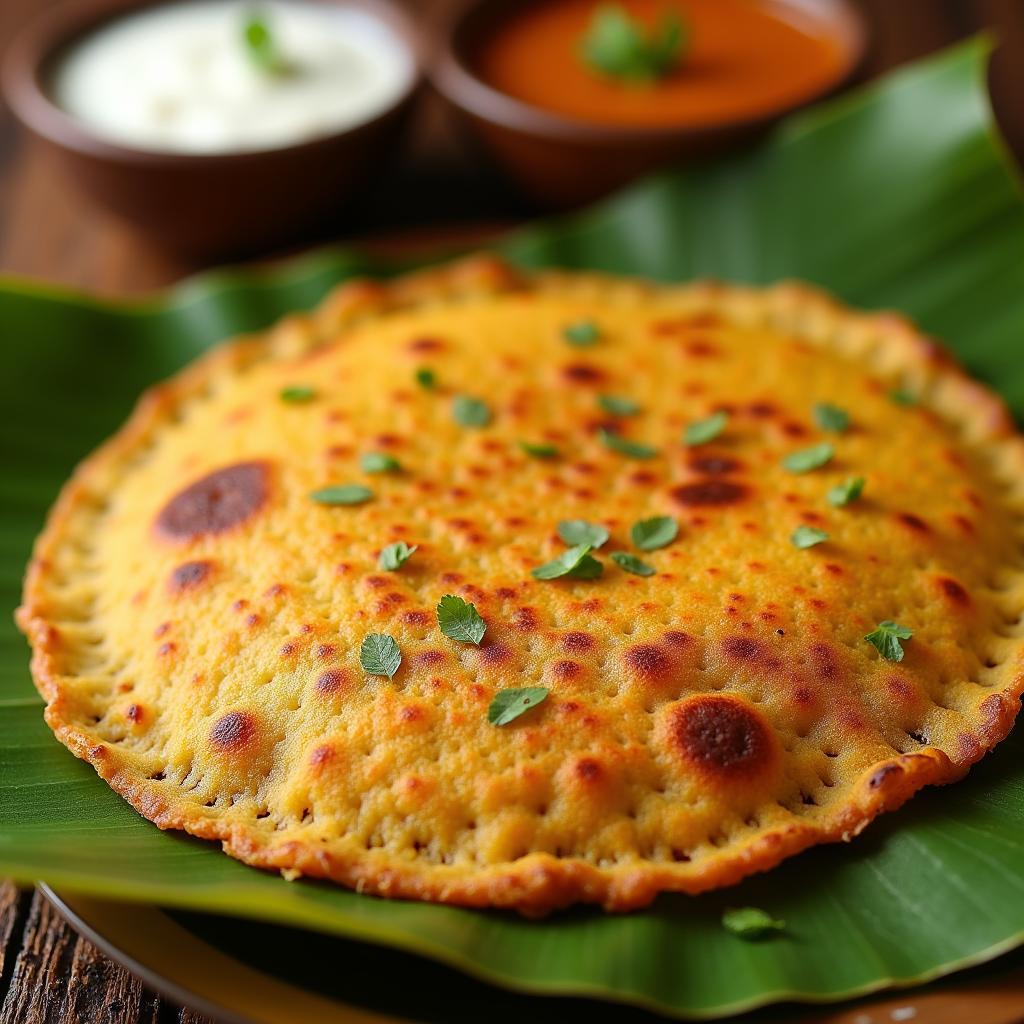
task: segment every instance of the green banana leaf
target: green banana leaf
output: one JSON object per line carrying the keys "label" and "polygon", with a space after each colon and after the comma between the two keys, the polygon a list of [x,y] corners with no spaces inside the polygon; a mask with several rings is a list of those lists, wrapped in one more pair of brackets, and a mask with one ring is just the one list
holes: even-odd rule
{"label": "green banana leaf", "polygon": [[[785,998],[824,1000],[927,979],[994,956],[1024,940],[1024,741],[1014,736],[958,785],[925,793],[847,846],[817,849],[727,892],[696,898],[666,897],[644,912],[617,917],[582,909],[531,922],[512,915],[380,900],[309,881],[291,883],[231,861],[210,844],[156,830],[51,738],[29,678],[25,645],[6,620],[0,626],[0,873],[99,895],[264,919],[417,952],[503,986],[536,993],[583,994],[637,1004],[679,1016],[710,1017]],[[1024,413],[1024,205],[993,130],[983,84],[988,45],[978,40],[902,71],[876,86],[797,116],[757,149],[716,164],[671,173],[640,185],[591,212],[516,234],[496,247],[521,264],[590,267],[673,279],[704,275],[755,282],[795,276],[822,284],[858,306],[901,308],[948,342],[968,365]],[[22,569],[48,506],[73,464],[124,418],[137,392],[224,336],[263,325],[286,311],[314,304],[333,283],[356,272],[391,270],[350,251],[329,251],[262,273],[229,271],[188,282],[154,302],[119,306],[14,283],[0,289],[0,586],[7,609],[17,604]],[[761,906],[789,922],[784,937],[745,943],[720,927],[724,906]]]}

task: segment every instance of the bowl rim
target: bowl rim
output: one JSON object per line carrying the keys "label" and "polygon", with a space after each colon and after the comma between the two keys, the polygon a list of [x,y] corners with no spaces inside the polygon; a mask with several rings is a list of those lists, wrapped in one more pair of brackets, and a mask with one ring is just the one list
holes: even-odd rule
{"label": "bowl rim", "polygon": [[849,0],[758,0],[762,6],[809,14],[821,24],[831,26],[831,36],[841,43],[843,60],[839,71],[805,99],[780,105],[769,111],[696,125],[637,125],[597,122],[561,114],[516,98],[492,86],[474,72],[462,52],[460,36],[470,19],[491,8],[511,5],[508,0],[461,0],[440,26],[438,45],[427,71],[433,86],[452,104],[480,119],[520,133],[575,144],[629,145],[697,139],[726,132],[755,129],[831,95],[852,77],[867,53],[868,29],[864,14]]}
{"label": "bowl rim", "polygon": [[194,168],[250,164],[253,160],[314,153],[345,138],[351,138],[379,124],[409,102],[422,85],[427,58],[424,36],[406,10],[395,0],[302,0],[313,5],[347,7],[361,10],[385,25],[405,50],[410,62],[409,78],[388,105],[370,117],[341,129],[292,143],[255,149],[217,151],[196,153],[137,147],[107,139],[58,105],[49,95],[43,80],[47,65],[58,51],[80,37],[123,14],[137,13],[152,8],[175,5],[183,0],[150,0],[140,5],[137,0],[63,0],[34,16],[13,38],[0,71],[0,87],[7,104],[21,125],[63,150],[112,163],[137,167]]}

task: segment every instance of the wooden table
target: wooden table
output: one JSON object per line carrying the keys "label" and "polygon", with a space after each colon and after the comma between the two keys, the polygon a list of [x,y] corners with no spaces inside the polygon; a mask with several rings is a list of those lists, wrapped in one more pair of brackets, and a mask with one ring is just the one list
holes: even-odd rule
{"label": "wooden table", "polygon": [[[0,108],[0,270],[119,296],[159,287],[204,267],[161,253],[80,200],[44,153],[20,136],[7,113]],[[0,1024],[93,1024],[203,1024],[206,1019],[162,1001],[67,926],[38,894],[20,892],[8,883],[0,883]],[[536,214],[484,173],[461,144],[438,101],[429,99],[421,109],[407,153],[351,219],[346,236],[417,231],[427,237],[440,226],[506,223]],[[873,27],[873,46],[861,74],[864,79],[984,28],[996,30],[1001,43],[992,64],[991,83],[997,116],[1014,153],[1024,162],[1024,32],[1024,0],[857,0]],[[948,1024],[969,1018],[972,1024],[1006,1024],[1024,1020],[1024,970],[1019,967],[970,982],[968,1000],[928,996],[920,1000],[904,996],[821,1016],[839,1024],[880,1024],[884,1021],[911,1019],[917,1024]],[[45,0],[0,0],[0,50],[14,29]],[[407,0],[423,15],[435,11],[449,0]],[[914,1004],[916,1016],[893,1016],[893,1011]]]}

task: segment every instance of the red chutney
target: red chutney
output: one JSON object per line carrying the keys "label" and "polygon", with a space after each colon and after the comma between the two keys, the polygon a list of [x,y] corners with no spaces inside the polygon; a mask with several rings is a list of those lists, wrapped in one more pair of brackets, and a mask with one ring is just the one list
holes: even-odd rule
{"label": "red chutney", "polygon": [[740,121],[781,110],[820,94],[841,79],[847,69],[845,52],[838,39],[814,34],[815,22],[799,22],[795,12],[784,20],[781,7],[760,0],[617,0],[630,15],[650,27],[667,9],[680,11],[691,29],[689,49],[677,70],[652,84],[629,83],[605,77],[587,65],[580,56],[581,41],[601,0],[543,0],[526,4],[508,14],[480,41],[474,63],[476,73],[493,88],[537,107],[580,120],[624,126],[701,126]]}

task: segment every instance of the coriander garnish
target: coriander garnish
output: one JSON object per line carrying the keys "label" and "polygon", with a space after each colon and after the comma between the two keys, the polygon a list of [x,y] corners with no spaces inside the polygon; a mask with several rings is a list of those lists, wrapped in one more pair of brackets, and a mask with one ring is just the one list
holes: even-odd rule
{"label": "coriander garnish", "polygon": [[559,455],[559,450],[555,445],[547,443],[534,443],[523,441],[519,441],[519,446],[524,453],[535,458],[545,459],[554,458]]}
{"label": "coriander garnish", "polygon": [[718,437],[724,430],[727,425],[729,417],[727,412],[719,411],[706,418],[689,424],[684,430],[683,439],[684,444],[691,447],[704,444]]}
{"label": "coriander garnish", "polygon": [[388,545],[381,550],[378,561],[380,568],[387,571],[396,571],[407,561],[418,548],[418,545],[409,546],[406,542],[399,541]]}
{"label": "coriander garnish", "polygon": [[652,551],[666,546],[676,539],[678,532],[678,524],[674,518],[667,516],[658,516],[639,521],[633,524],[631,531],[631,539],[633,544],[641,550]]}
{"label": "coriander garnish", "polygon": [[556,558],[533,569],[530,574],[538,580],[550,580],[562,577],[587,580],[599,577],[603,571],[603,565],[591,556],[592,544],[579,544],[568,549]]}
{"label": "coriander garnish", "polygon": [[481,400],[470,396],[460,395],[454,399],[452,407],[453,416],[457,423],[462,426],[479,428],[487,426],[491,420],[491,412],[489,406]]}
{"label": "coriander garnish", "polygon": [[773,918],[766,911],[752,907],[726,909],[722,916],[722,924],[729,931],[744,939],[759,939],[775,933],[785,931],[785,921]]}
{"label": "coriander garnish", "polygon": [[799,525],[791,536],[791,541],[794,546],[799,549],[806,549],[815,546],[828,540],[830,535],[825,531],[808,525]]}
{"label": "coriander garnish", "polygon": [[310,493],[310,498],[319,503],[329,505],[355,505],[364,503],[373,498],[374,494],[370,488],[356,484],[326,486]]}
{"label": "coriander garnish", "polygon": [[396,673],[402,661],[402,656],[397,642],[388,634],[371,633],[364,638],[360,648],[360,665],[367,673],[392,678]]}
{"label": "coriander garnish", "polygon": [[302,385],[286,386],[280,390],[279,396],[282,401],[287,403],[298,404],[310,401],[316,396],[316,391],[311,387]]}
{"label": "coriander garnish", "polygon": [[577,347],[588,347],[596,343],[600,336],[599,327],[591,320],[582,320],[565,326],[562,332],[565,341]]}
{"label": "coriander garnish", "polygon": [[549,696],[549,690],[544,687],[527,687],[523,688],[509,688],[498,691],[488,708],[487,717],[489,723],[496,726],[503,726],[518,718],[527,711],[543,702]]}
{"label": "coriander garnish", "polygon": [[651,446],[625,439],[615,432],[602,427],[598,432],[599,438],[606,447],[618,453],[632,458],[643,459],[651,458],[657,455],[657,449]]}
{"label": "coriander garnish", "polygon": [[656,24],[648,28],[621,6],[608,4],[597,7],[581,44],[581,56],[585,63],[598,73],[630,83],[651,83],[671,73],[681,61],[688,42],[689,32],[678,10],[665,11]]}
{"label": "coriander garnish", "polygon": [[610,554],[610,558],[625,571],[643,577],[648,577],[656,574],[655,568],[644,562],[635,556],[626,552],[617,551]]}
{"label": "coriander garnish", "polygon": [[426,367],[420,367],[415,372],[415,379],[418,385],[425,390],[434,390],[437,384],[435,372],[431,369]]}
{"label": "coriander garnish", "polygon": [[609,532],[605,527],[582,520],[566,520],[558,522],[557,529],[559,537],[567,544],[572,546],[583,545],[589,545],[591,549],[598,549],[609,539]]}
{"label": "coriander garnish", "polygon": [[442,633],[454,640],[479,646],[487,627],[474,605],[457,596],[448,594],[442,597],[436,608],[437,621]]}
{"label": "coriander garnish", "polygon": [[864,639],[878,650],[881,656],[885,659],[892,662],[901,662],[905,656],[901,641],[911,639],[914,631],[890,620],[886,620],[879,623],[875,630],[866,635]]}
{"label": "coriander garnish", "polygon": [[603,410],[614,416],[631,416],[639,413],[641,406],[635,401],[627,397],[608,395],[598,395],[598,403]]}
{"label": "coriander garnish", "polygon": [[858,500],[864,489],[866,482],[865,477],[852,477],[830,488],[827,493],[827,500],[833,507],[844,507]]}
{"label": "coriander garnish", "polygon": [[782,466],[787,470],[794,473],[804,473],[812,471],[825,465],[834,457],[834,446],[830,443],[824,442],[808,448],[788,454],[782,461]]}
{"label": "coriander garnish", "polygon": [[397,459],[389,454],[377,452],[367,452],[360,457],[360,464],[363,471],[374,474],[401,471],[401,465]]}
{"label": "coriander garnish", "polygon": [[247,52],[253,64],[265,73],[273,75],[286,75],[292,73],[293,65],[286,60],[280,52],[273,34],[266,19],[257,11],[250,11],[243,24],[242,39]]}
{"label": "coriander garnish", "polygon": [[816,422],[821,429],[837,433],[843,433],[848,429],[850,422],[850,414],[843,409],[830,403],[817,403],[814,407],[814,417]]}
{"label": "coriander garnish", "polygon": [[918,405],[918,398],[914,393],[904,388],[894,388],[888,392],[889,399],[894,403],[903,406],[911,407]]}

